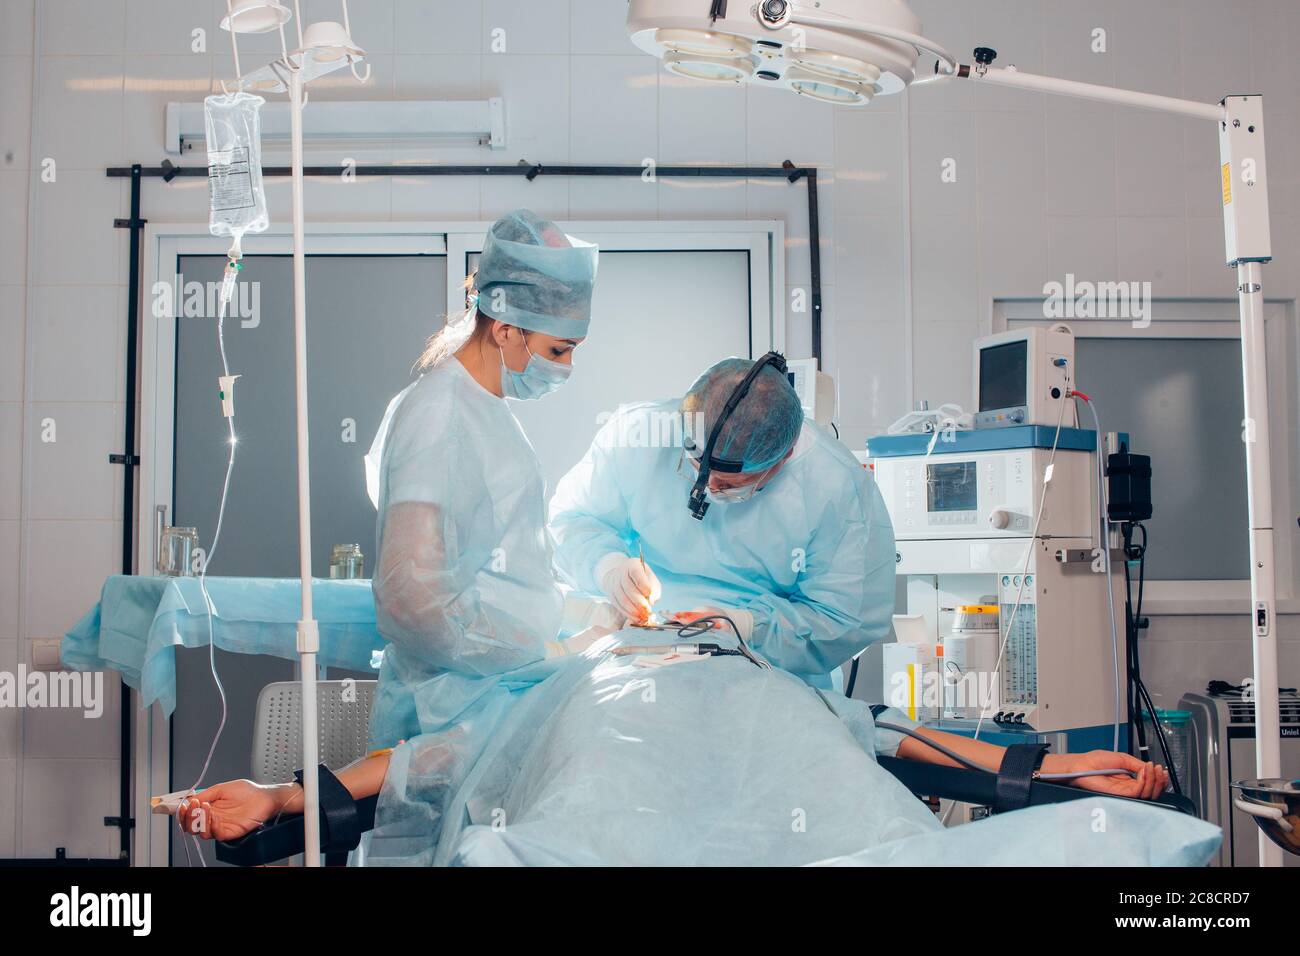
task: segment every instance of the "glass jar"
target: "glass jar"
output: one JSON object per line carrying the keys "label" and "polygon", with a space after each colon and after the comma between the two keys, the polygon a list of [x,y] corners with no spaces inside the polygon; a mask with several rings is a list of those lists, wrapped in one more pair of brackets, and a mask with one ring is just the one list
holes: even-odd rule
{"label": "glass jar", "polygon": [[330,578],[347,580],[364,578],[364,557],[360,548],[359,544],[341,544],[333,546],[330,562]]}
{"label": "glass jar", "polygon": [[193,564],[198,542],[198,536],[196,528],[174,527],[165,527],[160,535],[157,571],[164,576],[193,576],[194,572]]}

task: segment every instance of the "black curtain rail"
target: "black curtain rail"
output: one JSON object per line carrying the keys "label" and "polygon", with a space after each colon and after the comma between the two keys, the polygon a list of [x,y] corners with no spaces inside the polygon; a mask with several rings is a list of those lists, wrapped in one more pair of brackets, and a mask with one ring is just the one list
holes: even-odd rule
{"label": "black curtain rail", "polygon": [[[812,357],[822,362],[822,298],[817,167],[799,166],[787,159],[779,166],[626,165],[540,164],[523,161],[509,165],[357,165],[346,170],[355,176],[523,176],[531,182],[541,175],[591,177],[640,177],[649,172],[656,177],[689,178],[727,178],[784,179],[793,184],[802,179],[806,184],[809,226],[810,285],[810,324]],[[178,177],[207,177],[207,166],[178,166],[165,159],[159,167],[111,167],[106,170],[108,176],[115,178],[160,178],[168,182]],[[345,171],[343,166],[309,166],[302,169],[305,177],[335,177]],[[262,176],[278,178],[292,176],[291,167],[264,167]]]}
{"label": "black curtain rail", "polygon": [[[359,176],[523,176],[530,178],[540,175],[639,177],[649,172],[654,176],[712,178],[785,178],[792,182],[817,174],[815,167],[800,167],[788,162],[781,166],[585,165],[521,163],[514,165],[357,165],[347,170]],[[141,175],[148,178],[207,177],[207,166],[176,166],[168,163],[158,167],[141,167]],[[338,176],[345,168],[339,165],[325,166],[304,166],[304,176]],[[263,167],[263,177],[288,177],[293,173],[289,166]],[[128,178],[132,175],[132,167],[111,167],[106,170],[109,177]]]}

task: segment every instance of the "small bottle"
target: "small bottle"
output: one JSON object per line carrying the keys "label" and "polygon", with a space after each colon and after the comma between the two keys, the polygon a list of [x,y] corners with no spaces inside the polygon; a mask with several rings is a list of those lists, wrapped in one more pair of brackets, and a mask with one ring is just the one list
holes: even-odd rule
{"label": "small bottle", "polygon": [[340,544],[333,546],[330,563],[330,579],[364,579],[364,558],[359,544]]}

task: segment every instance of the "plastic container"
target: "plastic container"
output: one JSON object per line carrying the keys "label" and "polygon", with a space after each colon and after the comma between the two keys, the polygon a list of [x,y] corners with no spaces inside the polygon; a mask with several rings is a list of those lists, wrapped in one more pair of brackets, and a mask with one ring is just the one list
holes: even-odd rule
{"label": "plastic container", "polygon": [[[1185,788],[1189,785],[1189,775],[1190,728],[1191,715],[1190,711],[1157,708],[1155,713],[1159,728],[1163,733],[1180,785]],[[1148,745],[1149,759],[1153,762],[1169,769],[1157,736],[1157,729],[1152,720],[1150,711],[1143,710],[1143,721]]]}
{"label": "plastic container", "polygon": [[207,97],[204,102],[210,203],[210,233],[215,236],[234,237],[238,242],[246,232],[258,233],[268,229],[269,220],[263,184],[260,145],[260,109],[266,100],[257,95],[240,92],[229,95],[221,94]]}

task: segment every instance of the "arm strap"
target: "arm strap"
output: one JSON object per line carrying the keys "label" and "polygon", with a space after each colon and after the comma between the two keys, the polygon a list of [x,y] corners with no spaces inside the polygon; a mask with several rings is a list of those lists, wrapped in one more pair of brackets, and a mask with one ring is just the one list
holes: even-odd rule
{"label": "arm strap", "polygon": [[[354,849],[360,842],[360,830],[356,801],[333,773],[322,763],[318,768],[320,819],[321,828],[320,846],[330,852],[345,852]],[[295,770],[295,778],[299,784],[303,784],[303,770]]]}
{"label": "arm strap", "polygon": [[1019,809],[1028,806],[1033,775],[1040,765],[1050,746],[1044,743],[1025,743],[1008,746],[998,770],[993,811],[999,813]]}

